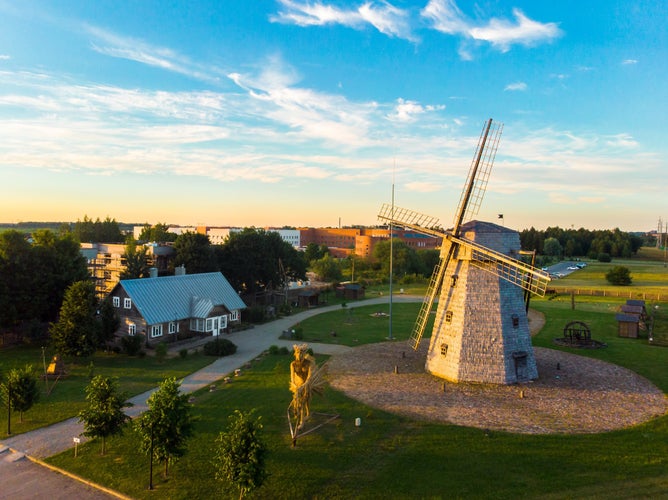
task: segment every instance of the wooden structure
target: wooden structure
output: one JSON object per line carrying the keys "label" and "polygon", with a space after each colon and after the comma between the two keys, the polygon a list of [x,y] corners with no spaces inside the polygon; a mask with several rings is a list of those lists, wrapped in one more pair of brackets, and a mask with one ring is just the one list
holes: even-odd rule
{"label": "wooden structure", "polygon": [[451,381],[511,384],[538,378],[537,370],[530,336],[524,292],[543,295],[550,279],[546,273],[520,260],[521,251],[519,233],[494,224],[477,221],[465,222],[477,213],[485,190],[500,138],[502,125],[493,124],[490,118],[483,128],[454,219],[454,227],[448,231],[442,231],[438,219],[387,204],[381,208],[379,218],[393,226],[405,227],[442,237],[440,258],[432,276],[409,342],[414,349],[418,347],[437,296],[438,305],[425,367],[432,374]]}
{"label": "wooden structure", "polygon": [[648,317],[644,300],[638,300],[628,299],[625,304],[621,306],[621,312],[616,314],[616,319],[618,323],[618,336],[628,338],[638,338],[640,330],[646,329],[646,321]]}
{"label": "wooden structure", "polygon": [[335,293],[336,297],[343,298],[349,300],[354,300],[363,299],[365,295],[365,291],[363,286],[358,283],[345,282],[338,285],[335,289]]}

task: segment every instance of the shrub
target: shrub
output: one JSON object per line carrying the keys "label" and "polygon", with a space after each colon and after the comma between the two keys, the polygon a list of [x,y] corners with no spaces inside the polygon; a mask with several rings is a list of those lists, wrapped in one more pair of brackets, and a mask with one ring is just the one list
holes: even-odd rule
{"label": "shrub", "polygon": [[139,336],[122,336],[120,340],[122,350],[129,356],[134,356],[138,354],[142,346],[142,338]]}
{"label": "shrub", "polygon": [[237,351],[237,346],[228,339],[218,338],[214,340],[206,343],[203,347],[203,351],[205,355],[214,356],[224,356],[233,354]]}
{"label": "shrub", "polygon": [[182,359],[184,359],[186,358],[188,354],[188,349],[186,348],[182,348],[184,349],[179,350],[179,354]]}
{"label": "shrub", "polygon": [[166,358],[168,349],[166,343],[164,342],[160,342],[156,347],[155,352],[155,356],[158,362],[162,362]]}
{"label": "shrub", "polygon": [[283,346],[280,347],[276,345],[271,345],[269,348],[269,354],[272,355],[286,355],[290,353],[290,352],[287,347]]}
{"label": "shrub", "polygon": [[631,284],[632,280],[630,272],[628,268],[623,266],[615,266],[609,270],[606,274],[606,279],[610,284],[614,285],[623,286],[627,286]]}
{"label": "shrub", "polygon": [[609,253],[602,252],[598,254],[597,258],[599,262],[608,263],[612,261],[611,257]]}

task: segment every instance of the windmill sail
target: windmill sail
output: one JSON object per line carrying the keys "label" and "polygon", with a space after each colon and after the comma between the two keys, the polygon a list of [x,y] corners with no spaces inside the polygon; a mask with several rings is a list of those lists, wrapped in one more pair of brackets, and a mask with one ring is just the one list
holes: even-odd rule
{"label": "windmill sail", "polygon": [[469,220],[478,213],[487,185],[498,147],[503,127],[503,124],[493,123],[490,118],[483,128],[465,184],[465,188],[462,192],[454,220],[453,234],[458,237],[460,225]]}

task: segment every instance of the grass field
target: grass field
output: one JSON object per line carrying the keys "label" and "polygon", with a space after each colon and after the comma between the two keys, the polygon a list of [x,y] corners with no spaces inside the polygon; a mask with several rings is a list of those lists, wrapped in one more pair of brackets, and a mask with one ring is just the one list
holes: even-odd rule
{"label": "grass field", "polygon": [[[148,492],[148,460],[138,453],[132,431],[110,441],[108,455],[100,457],[98,442],[80,447],[78,459],[68,451],[48,461],[136,498],[237,498],[237,492],[216,482],[211,457],[216,435],[225,428],[227,416],[235,409],[256,409],[264,424],[263,434],[269,446],[268,480],[253,498],[653,498],[665,498],[668,487],[668,415],[626,430],[591,435],[520,435],[412,421],[365,406],[330,389],[314,400],[313,411],[340,414],[340,418],[303,438],[292,448],[285,414],[291,396],[288,390],[290,356],[267,355],[253,363],[252,369],[215,392],[197,392],[194,409],[198,418],[196,434],[190,444],[188,454],[172,468],[172,474],[166,481],[158,471],[155,476],[156,491]],[[617,303],[579,300],[572,311],[570,298],[534,301],[532,306],[546,314],[547,322],[534,344],[552,347],[552,338],[560,336],[565,322],[576,319],[590,323],[594,338],[609,343],[606,349],[579,353],[620,364],[644,375],[668,392],[668,349],[649,346],[646,340],[617,338],[614,313]],[[342,343],[385,340],[387,323],[382,317],[371,316],[379,307],[355,307],[349,332],[344,327],[348,312],[336,310],[300,323],[305,333]],[[394,304],[397,339],[407,338],[409,332],[404,328],[415,318],[419,304]],[[330,337],[332,325],[337,325],[337,337]],[[361,428],[353,424],[357,417],[363,419]]]}
{"label": "grass field", "polygon": [[[41,394],[38,403],[23,416],[23,422],[19,421],[18,415],[12,415],[11,429],[13,434],[18,434],[61,421],[76,415],[85,406],[85,389],[92,375],[100,375],[118,377],[121,388],[132,396],[150,390],[167,377],[173,376],[180,378],[212,362],[213,358],[199,354],[189,355],[186,359],[176,358],[160,363],[153,357],[140,358],[99,352],[87,360],[67,360],[66,366],[67,376],[56,381],[52,380],[46,382],[40,379]],[[27,364],[31,365],[40,376],[44,372],[41,348],[27,346],[0,350],[0,369],[2,373],[14,367],[23,367]],[[0,414],[0,438],[6,436],[7,426],[7,413],[3,410]],[[47,365],[53,354],[48,349],[44,352]]]}

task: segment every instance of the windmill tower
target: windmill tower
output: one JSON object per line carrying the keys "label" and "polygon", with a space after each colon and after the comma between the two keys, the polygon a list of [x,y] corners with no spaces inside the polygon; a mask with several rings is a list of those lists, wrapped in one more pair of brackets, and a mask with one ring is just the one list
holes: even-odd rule
{"label": "windmill tower", "polygon": [[502,131],[502,125],[495,125],[490,118],[483,128],[455,216],[453,229],[441,232],[438,219],[391,205],[383,205],[379,214],[380,220],[443,238],[439,262],[435,268],[409,341],[412,347],[417,350],[433,305],[438,296],[438,305],[425,367],[427,371],[446,380],[507,384],[534,379],[538,377],[529,330],[525,292],[543,296],[550,276],[519,260],[520,252],[519,233],[495,224],[468,220],[477,213],[485,191]]}

